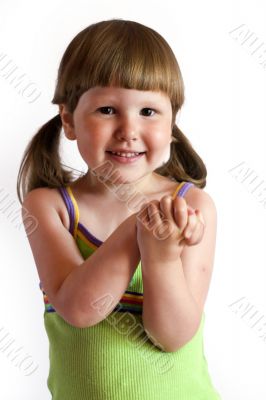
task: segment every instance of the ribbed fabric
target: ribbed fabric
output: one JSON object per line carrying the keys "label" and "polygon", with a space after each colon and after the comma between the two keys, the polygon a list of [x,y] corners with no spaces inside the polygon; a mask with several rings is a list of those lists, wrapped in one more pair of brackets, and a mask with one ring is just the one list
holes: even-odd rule
{"label": "ribbed fabric", "polygon": [[[77,328],[69,324],[57,313],[44,292],[40,281],[40,288],[43,292],[45,308],[44,313],[44,322],[49,341],[49,348],[50,368],[47,383],[52,396],[52,400],[211,400],[222,400],[211,381],[208,370],[207,361],[204,354],[203,339],[203,333],[205,317],[204,313],[198,330],[192,339],[181,348],[175,352],[168,353],[161,350],[150,341],[143,328],[142,317],[143,286],[140,262],[124,295],[112,313],[106,318],[94,326],[83,328]],[[64,200],[70,216],[70,230],[84,259],[90,256],[102,243],[89,232],[79,221],[79,213],[77,204],[70,187],[61,187],[60,192]],[[193,184],[188,182],[180,182],[173,195],[183,196]],[[108,296],[105,300],[108,308]]]}

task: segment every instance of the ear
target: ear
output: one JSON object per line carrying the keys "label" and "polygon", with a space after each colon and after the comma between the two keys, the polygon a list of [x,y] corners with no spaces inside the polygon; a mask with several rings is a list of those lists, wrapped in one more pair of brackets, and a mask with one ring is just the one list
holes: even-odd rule
{"label": "ear", "polygon": [[73,115],[73,114],[68,111],[66,105],[62,104],[60,104],[59,107],[59,112],[61,117],[62,125],[65,135],[69,140],[76,140],[76,136],[74,128]]}

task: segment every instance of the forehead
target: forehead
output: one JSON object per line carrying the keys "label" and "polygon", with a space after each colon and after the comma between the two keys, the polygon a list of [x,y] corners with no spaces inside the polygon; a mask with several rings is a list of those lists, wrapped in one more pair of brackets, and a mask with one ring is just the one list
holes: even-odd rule
{"label": "forehead", "polygon": [[102,87],[99,86],[88,89],[81,97],[86,101],[95,100],[104,100],[119,101],[119,100],[127,102],[156,102],[159,104],[170,104],[170,100],[167,94],[159,91],[151,91],[131,89],[124,88],[112,86],[106,87]]}

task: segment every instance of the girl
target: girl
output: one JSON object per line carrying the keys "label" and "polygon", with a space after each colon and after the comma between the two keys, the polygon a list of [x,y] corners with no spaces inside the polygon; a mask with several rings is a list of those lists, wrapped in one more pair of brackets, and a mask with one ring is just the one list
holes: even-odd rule
{"label": "girl", "polygon": [[[178,63],[169,45],[157,32],[137,22],[118,19],[113,19],[92,24],[76,35],[67,48],[60,63],[56,88],[52,104],[59,104],[59,113],[39,129],[27,147],[19,171],[17,189],[22,208],[22,215],[26,232],[29,215],[37,224],[28,237],[38,272],[45,305],[44,322],[49,341],[50,370],[47,384],[54,400],[125,400],[137,399],[154,400],[212,400],[220,398],[212,383],[203,349],[204,306],[211,278],[214,259],[216,230],[216,210],[213,200],[203,189],[206,184],[206,167],[174,121],[184,101],[184,86]],[[61,130],[69,140],[76,140],[79,151],[88,168],[87,172],[76,179],[61,164],[59,150]]]}

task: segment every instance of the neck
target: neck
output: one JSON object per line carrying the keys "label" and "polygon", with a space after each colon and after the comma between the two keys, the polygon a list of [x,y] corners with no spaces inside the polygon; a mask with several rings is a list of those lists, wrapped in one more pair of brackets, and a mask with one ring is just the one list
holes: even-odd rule
{"label": "neck", "polygon": [[112,202],[112,201],[116,202],[118,200],[123,201],[127,198],[136,196],[143,199],[148,201],[148,196],[151,194],[158,183],[158,179],[162,178],[161,176],[153,172],[151,172],[143,176],[136,180],[129,182],[123,182],[114,175],[110,175],[108,178],[96,174],[90,171],[90,168],[87,173],[81,178],[82,184],[83,192],[92,193],[96,194],[100,197],[104,197],[108,201]]}

